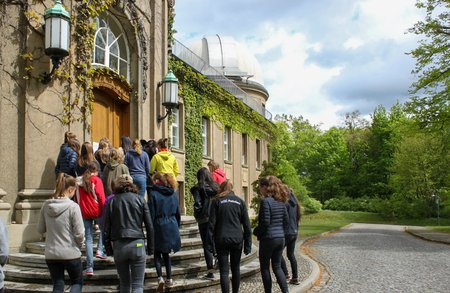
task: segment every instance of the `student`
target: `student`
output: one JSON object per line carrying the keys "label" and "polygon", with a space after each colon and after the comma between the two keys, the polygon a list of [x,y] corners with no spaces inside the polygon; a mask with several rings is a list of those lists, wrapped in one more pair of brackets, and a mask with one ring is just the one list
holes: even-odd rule
{"label": "student", "polygon": [[128,169],[132,178],[133,178],[133,183],[137,186],[139,191],[139,195],[144,198],[146,190],[147,174],[149,174],[150,164],[149,158],[146,152],[143,152],[142,147],[139,140],[135,139],[132,143],[132,148],[125,154],[125,158],[124,162]]}
{"label": "student", "polygon": [[272,269],[276,277],[278,285],[283,293],[288,292],[288,287],[285,275],[281,267],[282,252],[285,244],[285,234],[289,221],[285,204],[288,198],[288,191],[284,184],[275,176],[267,176],[259,180],[259,188],[260,192],[263,196],[260,203],[260,208],[258,216],[258,225],[255,229],[258,239],[260,243],[259,248],[259,257],[261,269],[261,274],[265,292],[270,293],[272,290],[272,281],[270,271],[270,263],[272,263]]}
{"label": "student", "polygon": [[128,168],[124,163],[124,156],[123,152],[121,148],[117,149],[113,148],[110,151],[108,161],[104,169],[103,177],[103,181],[105,193],[105,196],[109,196],[113,193],[112,188],[112,182],[121,175],[126,174],[130,175]]}
{"label": "student", "polygon": [[72,176],[75,176],[75,169],[77,162],[78,154],[80,149],[80,145],[74,133],[67,131],[64,136],[64,143],[61,145],[59,153],[57,158],[57,162],[55,167],[55,171],[56,177],[60,172],[65,173]]}
{"label": "student", "polygon": [[[181,224],[181,218],[177,195],[176,193],[177,183],[174,177],[170,174],[166,174],[156,173],[153,177],[153,184],[151,188],[151,199],[148,203],[150,207],[152,219],[154,227],[155,236],[154,257],[154,261],[158,279],[158,291],[162,290],[164,285],[170,289],[173,285],[171,266],[171,261],[169,253],[179,251],[181,247],[181,242],[179,228]],[[166,271],[166,280],[163,279],[161,265],[163,258]]]}
{"label": "student", "polygon": [[289,219],[289,223],[288,228],[285,232],[285,239],[286,255],[290,262],[291,266],[292,275],[293,276],[289,277],[288,269],[284,258],[281,259],[281,263],[282,269],[286,276],[287,280],[290,284],[299,285],[300,283],[298,279],[298,270],[297,263],[295,255],[295,246],[298,235],[298,227],[300,220],[301,215],[300,212],[300,207],[298,201],[294,195],[292,190],[288,189],[288,200],[286,204],[286,207]]}
{"label": "student", "polygon": [[209,238],[209,217],[212,200],[217,194],[219,190],[219,185],[212,178],[210,173],[207,168],[203,167],[197,171],[197,184],[189,190],[194,198],[194,215],[197,222],[203,246],[204,254],[208,272],[204,277],[206,279],[213,280],[214,276],[213,272],[214,266],[214,248],[212,253],[207,247]]}
{"label": "student", "polygon": [[207,166],[208,166],[210,172],[211,172],[213,180],[216,181],[219,185],[226,180],[226,176],[225,172],[221,169],[218,163],[213,160],[212,160],[210,161],[209,161]]}
{"label": "student", "polygon": [[67,270],[71,283],[70,293],[77,293],[82,292],[82,284],[83,278],[82,273],[81,248],[84,241],[84,228],[82,216],[79,206],[71,200],[76,190],[76,179],[61,172],[57,177],[55,193],[52,198],[45,201],[40,211],[40,216],[37,227],[37,231],[42,234],[46,233],[45,242],[45,258],[53,283],[53,292],[64,292],[64,270]]}
{"label": "student", "polygon": [[178,175],[178,165],[177,161],[175,157],[168,148],[168,138],[163,138],[157,141],[158,154],[157,152],[151,160],[151,167],[150,172],[153,174],[155,171],[159,173],[166,174],[171,174],[175,179]]}
{"label": "student", "polygon": [[[220,192],[212,204],[209,225],[209,229],[211,237],[214,242],[217,253],[219,266],[222,293],[229,293],[229,267],[231,267],[232,277],[232,292],[235,293],[239,292],[240,282],[240,264],[242,249],[247,256],[251,251],[251,226],[245,202],[233,193],[233,186],[230,180],[225,180],[220,187]],[[212,251],[212,245],[209,245],[209,250]]]}
{"label": "student", "polygon": [[[149,210],[144,198],[138,195],[137,187],[133,183],[132,177],[128,175],[122,175],[113,182],[115,196],[111,198],[105,208],[103,238],[104,236],[106,251],[108,255],[114,255],[114,260],[119,277],[120,285],[120,292],[143,292],[146,262],[147,256],[153,255],[154,232]],[[145,224],[146,234],[142,231]]]}
{"label": "student", "polygon": [[9,251],[8,250],[8,234],[7,229],[5,225],[1,219],[0,220],[0,293],[4,293],[4,280],[3,267],[6,263],[8,258]]}

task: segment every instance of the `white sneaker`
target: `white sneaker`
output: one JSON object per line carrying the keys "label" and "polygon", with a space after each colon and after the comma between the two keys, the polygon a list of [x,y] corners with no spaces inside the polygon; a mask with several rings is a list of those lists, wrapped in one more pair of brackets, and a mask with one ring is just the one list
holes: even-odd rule
{"label": "white sneaker", "polygon": [[163,290],[163,289],[165,282],[163,278],[164,277],[159,277],[158,279],[158,283],[157,292],[162,292]]}

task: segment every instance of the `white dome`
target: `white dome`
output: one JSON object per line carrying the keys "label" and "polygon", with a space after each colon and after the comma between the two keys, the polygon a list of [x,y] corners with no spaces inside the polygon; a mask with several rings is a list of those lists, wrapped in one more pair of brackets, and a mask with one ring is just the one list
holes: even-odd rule
{"label": "white dome", "polygon": [[222,37],[218,35],[207,36],[200,40],[194,41],[189,45],[189,49],[206,61],[213,67],[224,75],[230,77],[241,77],[258,83],[263,86],[264,82],[261,68],[258,62],[248,49],[240,44],[231,37]]}

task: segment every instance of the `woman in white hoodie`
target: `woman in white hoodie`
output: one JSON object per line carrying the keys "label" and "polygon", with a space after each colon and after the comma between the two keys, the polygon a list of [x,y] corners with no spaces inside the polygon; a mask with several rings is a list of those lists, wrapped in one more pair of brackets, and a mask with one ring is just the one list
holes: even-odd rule
{"label": "woman in white hoodie", "polygon": [[53,292],[64,292],[64,271],[67,270],[71,283],[70,293],[76,293],[81,292],[83,276],[82,276],[81,249],[84,239],[84,227],[80,207],[76,203],[71,200],[76,190],[76,178],[59,172],[56,183],[56,189],[52,198],[45,201],[40,212],[40,217],[37,228],[38,232],[42,234],[46,233],[45,242],[45,258],[53,283]]}

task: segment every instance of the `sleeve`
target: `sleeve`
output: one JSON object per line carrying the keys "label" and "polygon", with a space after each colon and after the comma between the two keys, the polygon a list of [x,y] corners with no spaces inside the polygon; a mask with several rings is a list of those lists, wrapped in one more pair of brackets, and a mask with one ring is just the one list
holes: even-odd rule
{"label": "sleeve", "polygon": [[112,255],[113,253],[112,241],[111,236],[111,209],[114,198],[110,200],[109,200],[105,207],[104,206],[103,226],[102,235],[105,248],[105,251],[107,255]]}
{"label": "sleeve", "polygon": [[152,158],[150,162],[150,172],[152,175],[155,171],[157,162],[157,158],[158,154],[155,154]]}
{"label": "sleeve", "polygon": [[181,226],[181,215],[179,206],[178,201],[177,199],[177,201],[176,205],[177,203],[176,216],[175,214],[178,225],[179,229]]}
{"label": "sleeve", "polygon": [[149,209],[144,199],[140,198],[143,208],[143,217],[146,230],[147,242],[147,255],[152,255],[154,251],[154,231]]}
{"label": "sleeve", "polygon": [[214,200],[211,207],[209,219],[209,223],[207,237],[207,242],[206,246],[208,251],[213,252],[214,250],[214,244],[213,242],[215,237],[214,236],[215,231],[216,227],[218,207],[218,201]]}
{"label": "sleeve", "polygon": [[127,154],[129,153],[125,154],[124,163],[127,167],[129,164],[129,154]]}
{"label": "sleeve", "polygon": [[194,209],[201,209],[202,207],[201,196],[200,198],[199,190],[197,186],[193,186],[190,190],[190,192],[192,195],[194,199]]}
{"label": "sleeve", "polygon": [[149,174],[150,168],[150,163],[149,158],[146,152],[143,152],[144,155],[145,153],[144,162],[144,166],[146,174]]}
{"label": "sleeve", "polygon": [[8,233],[6,226],[3,222],[4,221],[0,220],[0,265],[3,266],[6,264],[8,257],[9,252]]}
{"label": "sleeve", "polygon": [[289,217],[286,206],[284,204],[283,224],[283,228],[286,235],[287,230],[288,232],[289,226]]}
{"label": "sleeve", "polygon": [[72,150],[69,155],[70,156],[68,162],[69,160],[69,170],[75,170],[77,164],[77,160],[78,156],[76,152],[73,150]]}
{"label": "sleeve", "polygon": [[261,200],[261,203],[259,217],[259,226],[264,230],[265,230],[269,227],[270,223],[270,217],[271,219],[270,211],[270,207],[267,199],[265,198]]}
{"label": "sleeve", "polygon": [[72,226],[72,232],[75,240],[80,250],[84,242],[85,232],[84,225],[80,208],[77,204],[73,204],[72,211],[72,220],[71,218]]}
{"label": "sleeve", "polygon": [[46,232],[46,224],[44,212],[44,208],[46,204],[44,203],[42,207],[41,206],[39,221],[38,220],[37,231],[41,234],[47,233]]}
{"label": "sleeve", "polygon": [[173,169],[175,178],[177,177],[179,173],[179,169],[177,160],[175,156],[174,155],[174,160]]}
{"label": "sleeve", "polygon": [[250,221],[245,203],[243,201],[241,206],[242,208],[241,222],[243,226],[244,250],[244,254],[247,255],[251,252],[252,240],[252,233]]}
{"label": "sleeve", "polygon": [[97,195],[98,199],[99,206],[100,212],[100,216],[103,212],[103,208],[105,200],[105,193],[103,183],[101,179],[99,177],[95,185],[95,191]]}

